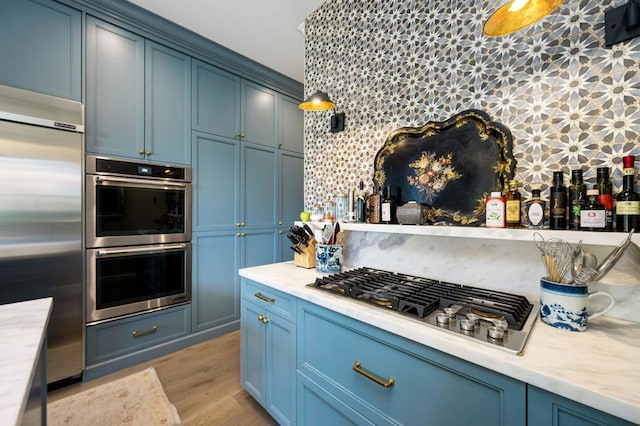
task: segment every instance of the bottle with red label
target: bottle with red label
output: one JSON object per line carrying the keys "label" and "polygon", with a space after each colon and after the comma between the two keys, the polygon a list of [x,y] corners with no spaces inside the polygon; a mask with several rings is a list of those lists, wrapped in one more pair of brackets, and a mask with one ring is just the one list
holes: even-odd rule
{"label": "bottle with red label", "polygon": [[616,231],[621,232],[630,232],[633,228],[636,232],[640,232],[639,228],[640,222],[640,197],[635,191],[634,185],[635,171],[634,164],[635,160],[635,156],[625,156],[623,159],[623,190],[616,197]]}
{"label": "bottle with red label", "polygon": [[605,208],[606,221],[604,230],[609,232],[613,230],[613,189],[612,184],[609,180],[609,167],[599,167],[597,170],[597,183],[596,188],[599,192],[597,200],[599,204],[603,205]]}

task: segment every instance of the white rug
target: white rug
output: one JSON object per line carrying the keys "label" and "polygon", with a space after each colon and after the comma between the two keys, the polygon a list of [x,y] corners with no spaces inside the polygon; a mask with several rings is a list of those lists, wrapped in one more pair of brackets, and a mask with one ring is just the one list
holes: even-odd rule
{"label": "white rug", "polygon": [[153,367],[148,369],[66,397],[47,405],[47,417],[49,426],[115,426],[119,425],[136,426],[143,426],[160,425],[167,426],[180,425],[181,421],[175,406],[169,401]]}

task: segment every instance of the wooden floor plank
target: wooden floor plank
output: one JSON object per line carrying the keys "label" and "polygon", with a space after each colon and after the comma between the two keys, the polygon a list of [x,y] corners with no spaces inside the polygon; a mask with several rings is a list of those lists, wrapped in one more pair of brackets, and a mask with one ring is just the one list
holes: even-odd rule
{"label": "wooden floor plank", "polygon": [[150,367],[154,367],[169,399],[176,407],[184,425],[213,426],[238,425],[243,426],[260,426],[277,424],[269,415],[242,387],[240,381],[240,331],[235,332],[189,347],[182,350],[99,378],[85,383],[74,384],[47,394],[50,402],[78,392]]}

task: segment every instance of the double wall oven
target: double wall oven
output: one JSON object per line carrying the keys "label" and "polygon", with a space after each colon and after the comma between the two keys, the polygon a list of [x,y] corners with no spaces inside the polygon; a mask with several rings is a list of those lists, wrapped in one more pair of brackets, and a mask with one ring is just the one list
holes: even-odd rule
{"label": "double wall oven", "polygon": [[89,325],[120,317],[132,315],[190,301],[191,295],[191,171],[189,167],[123,160],[91,155],[86,155],[86,215],[87,289],[86,293],[87,321]]}

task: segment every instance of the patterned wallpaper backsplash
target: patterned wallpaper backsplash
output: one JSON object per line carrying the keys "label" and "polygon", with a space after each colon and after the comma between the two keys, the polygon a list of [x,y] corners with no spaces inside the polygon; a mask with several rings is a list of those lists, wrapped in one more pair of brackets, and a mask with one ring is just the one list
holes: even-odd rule
{"label": "patterned wallpaper backsplash", "polygon": [[610,166],[615,192],[622,186],[621,159],[624,155],[640,155],[640,38],[604,48],[604,11],[627,1],[599,0],[567,1],[543,20],[514,34],[497,38],[488,38],[482,34],[483,23],[505,0],[472,1],[436,0],[328,0],[308,17],[305,24],[305,92],[307,96],[317,90],[326,91],[346,118],[345,131],[338,133],[329,133],[331,112],[305,112],[305,208],[322,202],[337,192],[355,188],[362,178],[371,189],[374,157],[390,132],[404,126],[419,127],[430,121],[442,121],[459,112],[472,108],[486,111],[492,119],[509,127],[514,139],[514,155],[517,161],[516,178],[521,182],[523,197],[529,197],[532,186],[541,186],[543,198],[548,198],[548,189],[554,171],[564,170],[565,183],[569,184],[571,169],[582,167],[587,184],[595,183],[597,167]]}

